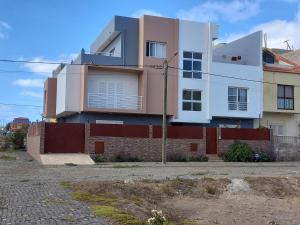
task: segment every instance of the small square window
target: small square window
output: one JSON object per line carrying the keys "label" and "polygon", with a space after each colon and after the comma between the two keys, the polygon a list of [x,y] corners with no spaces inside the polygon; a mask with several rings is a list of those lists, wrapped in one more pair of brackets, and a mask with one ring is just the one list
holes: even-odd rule
{"label": "small square window", "polygon": [[183,54],[183,58],[190,58],[191,60],[192,56],[192,52],[190,52],[184,51]]}
{"label": "small square window", "polygon": [[198,52],[194,52],[193,54],[193,58],[196,59],[202,59],[202,54]]}
{"label": "small square window", "polygon": [[201,101],[201,91],[193,91],[193,100]]}
{"label": "small square window", "polygon": [[192,102],[183,102],[183,110],[186,111],[191,111],[192,107]]}
{"label": "small square window", "polygon": [[183,69],[186,70],[192,70],[192,61],[190,60],[184,60],[183,63]]}
{"label": "small square window", "polygon": [[192,72],[183,71],[183,77],[186,78],[192,78]]}
{"label": "small square window", "polygon": [[201,103],[195,102],[193,102],[193,111],[201,111]]}
{"label": "small square window", "polygon": [[193,61],[193,70],[201,71],[201,62],[199,61]]}
{"label": "small square window", "polygon": [[193,72],[193,78],[198,79],[202,79],[202,72]]}
{"label": "small square window", "polygon": [[183,90],[183,99],[186,100],[191,100],[192,99],[191,92],[192,91],[187,90]]}

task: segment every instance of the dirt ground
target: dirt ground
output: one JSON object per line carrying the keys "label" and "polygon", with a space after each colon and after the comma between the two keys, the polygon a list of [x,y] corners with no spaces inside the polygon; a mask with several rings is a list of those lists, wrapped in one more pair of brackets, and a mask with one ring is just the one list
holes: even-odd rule
{"label": "dirt ground", "polygon": [[68,184],[70,189],[77,193],[87,193],[92,194],[94,199],[98,196],[102,196],[97,204],[94,200],[81,199],[85,201],[92,201],[93,205],[98,204],[102,205],[113,202],[115,206],[144,221],[151,216],[150,211],[153,209],[163,210],[163,212],[172,223],[177,224],[190,224],[213,225],[217,224],[228,225],[293,225],[300,225],[300,178],[246,177],[242,182],[240,187],[238,181],[236,187],[230,188],[228,187],[233,184],[231,180],[225,178],[221,179],[206,178],[189,180],[178,179],[174,180],[158,181],[147,180],[118,182],[81,182]]}

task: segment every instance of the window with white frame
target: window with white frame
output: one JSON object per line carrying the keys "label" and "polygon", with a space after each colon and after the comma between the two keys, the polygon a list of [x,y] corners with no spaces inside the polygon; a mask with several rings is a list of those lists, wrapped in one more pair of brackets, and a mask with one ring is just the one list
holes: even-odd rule
{"label": "window with white frame", "polygon": [[186,78],[202,79],[202,53],[198,52],[184,51],[183,54],[183,77]]}
{"label": "window with white frame", "polygon": [[280,124],[272,124],[271,123],[270,128],[273,132],[273,135],[277,136],[278,135],[284,135],[284,126]]}
{"label": "window with white frame", "polygon": [[202,109],[201,96],[201,92],[202,91],[198,90],[185,89],[184,91],[183,89],[182,96],[183,101],[182,104],[182,110],[185,111],[201,111]]}
{"label": "window with white frame", "polygon": [[150,41],[147,41],[146,46],[146,56],[149,56],[159,58],[166,58],[166,43]]}
{"label": "window with white frame", "polygon": [[247,111],[247,93],[248,89],[247,88],[237,87],[228,87],[228,110],[232,110]]}

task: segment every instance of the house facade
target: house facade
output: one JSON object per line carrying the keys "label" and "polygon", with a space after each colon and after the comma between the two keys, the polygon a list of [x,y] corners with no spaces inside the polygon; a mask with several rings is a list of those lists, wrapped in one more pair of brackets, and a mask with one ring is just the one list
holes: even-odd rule
{"label": "house facade", "polygon": [[161,67],[164,59],[173,59],[169,62],[168,77],[168,101],[167,112],[169,124],[232,127],[253,127],[255,119],[261,118],[263,107],[263,94],[262,44],[262,32],[257,32],[244,37],[230,43],[214,45],[218,37],[218,26],[213,24],[150,16],[145,15],[140,18],[134,18],[115,16],[91,45],[90,52],[81,51],[78,57],[69,64],[61,65],[53,72],[53,76],[45,82],[44,103],[44,115],[47,120],[55,118],[59,122],[138,124],[160,124],[163,105],[163,79]]}
{"label": "house facade", "polygon": [[269,49],[264,49],[263,53],[264,71],[264,101],[263,117],[260,119],[255,121],[255,126],[257,127],[261,126],[271,128],[274,134],[275,135],[300,136],[300,106],[299,102],[300,98],[300,66]]}

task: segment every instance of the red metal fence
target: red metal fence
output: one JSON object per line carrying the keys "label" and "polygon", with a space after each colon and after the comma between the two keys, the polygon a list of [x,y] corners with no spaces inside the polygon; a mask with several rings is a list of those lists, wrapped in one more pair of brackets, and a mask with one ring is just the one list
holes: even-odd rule
{"label": "red metal fence", "polygon": [[222,128],[221,131],[221,139],[242,140],[270,140],[270,130],[268,129],[255,129],[237,128]]}
{"label": "red metal fence", "polygon": [[[177,126],[168,126],[167,129],[167,136],[168,138],[179,139],[202,139],[203,137],[203,128],[201,127],[195,127]],[[162,127],[160,126],[153,126],[153,138],[161,138],[162,136]]]}
{"label": "red metal fence", "polygon": [[128,137],[135,138],[133,137],[142,138],[148,138],[149,136],[149,126],[143,125],[129,125],[109,124],[91,124],[90,129],[90,136],[94,137],[95,136],[100,136],[121,137]]}
{"label": "red metal fence", "polygon": [[45,132],[44,153],[83,153],[85,145],[85,125],[77,123],[72,124],[70,123],[45,123]]}

